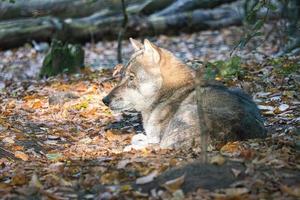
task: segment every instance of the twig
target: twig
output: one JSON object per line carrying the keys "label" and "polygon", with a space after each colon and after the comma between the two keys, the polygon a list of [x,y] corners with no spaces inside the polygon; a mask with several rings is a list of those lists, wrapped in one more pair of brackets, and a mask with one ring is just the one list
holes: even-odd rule
{"label": "twig", "polygon": [[118,51],[117,57],[118,63],[122,63],[122,40],[125,32],[126,32],[128,20],[128,17],[126,9],[125,0],[121,0],[122,2],[122,9],[123,15],[124,21],[123,19],[122,27],[118,35],[118,48],[117,53]]}

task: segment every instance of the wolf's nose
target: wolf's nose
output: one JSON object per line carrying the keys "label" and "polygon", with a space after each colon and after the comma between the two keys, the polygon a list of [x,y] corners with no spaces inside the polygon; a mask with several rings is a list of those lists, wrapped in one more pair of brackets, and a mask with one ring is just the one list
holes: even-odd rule
{"label": "wolf's nose", "polygon": [[107,96],[103,98],[102,101],[106,106],[109,106],[110,102],[109,97]]}

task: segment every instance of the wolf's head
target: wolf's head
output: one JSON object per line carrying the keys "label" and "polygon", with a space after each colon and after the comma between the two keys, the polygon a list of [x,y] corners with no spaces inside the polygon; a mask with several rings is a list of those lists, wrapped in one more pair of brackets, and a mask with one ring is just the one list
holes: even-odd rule
{"label": "wolf's head", "polygon": [[171,53],[164,49],[158,47],[146,39],[143,44],[133,39],[130,39],[131,43],[135,50],[128,63],[124,66],[120,83],[103,99],[104,104],[108,106],[113,110],[127,110],[134,109],[138,111],[144,111],[148,109],[163,96],[167,96],[171,91],[184,85],[192,82],[192,73],[188,68]]}

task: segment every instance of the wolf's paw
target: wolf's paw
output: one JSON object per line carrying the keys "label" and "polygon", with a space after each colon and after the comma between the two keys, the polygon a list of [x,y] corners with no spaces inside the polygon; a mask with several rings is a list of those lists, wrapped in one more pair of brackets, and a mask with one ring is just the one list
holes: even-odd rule
{"label": "wolf's paw", "polygon": [[124,149],[124,151],[130,151],[134,149],[136,150],[140,150],[146,148],[148,146],[147,137],[146,135],[142,134],[137,134],[132,137],[131,145],[126,146]]}
{"label": "wolf's paw", "polygon": [[133,136],[131,142],[132,146],[134,144],[141,144],[147,142],[147,136],[143,134],[137,134]]}

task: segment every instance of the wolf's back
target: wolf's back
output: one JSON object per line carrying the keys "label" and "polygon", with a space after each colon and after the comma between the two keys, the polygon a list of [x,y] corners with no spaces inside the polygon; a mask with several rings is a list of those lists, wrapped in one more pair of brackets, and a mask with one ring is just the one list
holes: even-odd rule
{"label": "wolf's back", "polygon": [[250,96],[238,89],[228,89],[225,87],[215,86],[207,86],[203,91],[201,98],[203,98],[204,115],[209,130],[212,135],[213,140],[225,142],[229,141],[238,140],[243,140],[252,138],[265,137],[266,135],[266,131],[264,127],[263,120],[260,114],[259,110],[256,105],[252,100]]}

